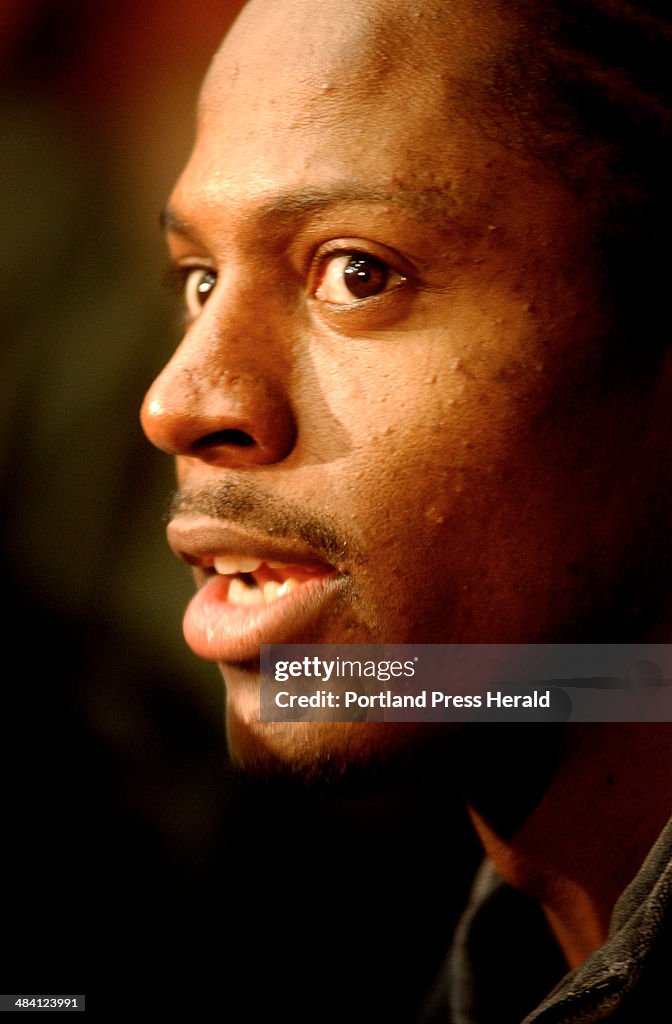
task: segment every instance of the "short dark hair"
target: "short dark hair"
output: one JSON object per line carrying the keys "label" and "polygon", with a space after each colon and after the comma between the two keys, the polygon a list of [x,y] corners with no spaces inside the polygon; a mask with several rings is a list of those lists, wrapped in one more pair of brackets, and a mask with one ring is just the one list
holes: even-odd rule
{"label": "short dark hair", "polygon": [[505,0],[494,3],[511,27],[511,43],[486,66],[482,81],[474,85],[481,97],[469,107],[484,119],[483,129],[496,131],[498,139],[511,148],[539,158],[561,176],[594,215],[598,250],[625,329],[631,338],[634,326],[651,351],[669,338],[667,249],[669,242],[672,166],[672,18],[663,0]]}

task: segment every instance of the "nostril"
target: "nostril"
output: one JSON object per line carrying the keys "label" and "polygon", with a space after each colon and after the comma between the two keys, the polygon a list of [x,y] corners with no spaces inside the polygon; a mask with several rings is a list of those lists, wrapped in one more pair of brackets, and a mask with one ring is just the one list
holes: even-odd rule
{"label": "nostril", "polygon": [[210,433],[200,438],[193,443],[193,449],[214,448],[227,445],[245,448],[254,446],[256,442],[252,436],[243,431],[235,429],[225,429],[217,432]]}

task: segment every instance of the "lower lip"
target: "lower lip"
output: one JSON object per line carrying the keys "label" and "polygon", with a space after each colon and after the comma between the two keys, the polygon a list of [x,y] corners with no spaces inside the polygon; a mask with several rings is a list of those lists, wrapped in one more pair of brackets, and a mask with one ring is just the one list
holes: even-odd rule
{"label": "lower lip", "polygon": [[267,605],[237,605],[227,601],[230,578],[223,576],[212,576],[196,593],[186,610],[183,625],[185,639],[193,652],[204,659],[220,662],[239,662],[259,659],[259,645],[299,642],[329,600],[335,596],[341,577],[331,575],[307,580],[289,593]]}

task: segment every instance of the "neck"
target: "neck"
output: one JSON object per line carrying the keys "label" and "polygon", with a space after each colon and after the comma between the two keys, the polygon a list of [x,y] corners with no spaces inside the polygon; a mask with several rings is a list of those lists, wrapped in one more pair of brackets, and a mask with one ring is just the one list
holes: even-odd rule
{"label": "neck", "polygon": [[475,805],[469,809],[474,823],[493,865],[510,884],[529,893],[541,903],[550,926],[571,967],[576,966],[605,941],[614,904],[625,887],[633,879],[672,811],[672,725],[667,723],[575,724],[566,730],[559,766],[539,804],[512,836],[504,838]]}

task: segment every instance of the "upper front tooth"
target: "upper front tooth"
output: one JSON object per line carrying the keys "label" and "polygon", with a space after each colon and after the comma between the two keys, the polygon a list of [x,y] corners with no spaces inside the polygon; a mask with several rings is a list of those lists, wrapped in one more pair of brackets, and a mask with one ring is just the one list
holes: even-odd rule
{"label": "upper front tooth", "polygon": [[248,573],[256,571],[262,564],[260,559],[238,556],[219,556],[214,558],[214,567],[217,573],[227,575],[241,573]]}

